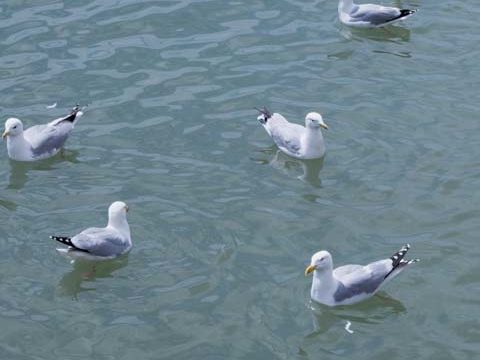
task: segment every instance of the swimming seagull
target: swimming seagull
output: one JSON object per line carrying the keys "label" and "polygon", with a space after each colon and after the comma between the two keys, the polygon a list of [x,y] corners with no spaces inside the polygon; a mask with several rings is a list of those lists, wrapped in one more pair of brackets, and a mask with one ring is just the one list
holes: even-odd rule
{"label": "swimming seagull", "polygon": [[404,258],[411,245],[406,244],[397,252],[389,258],[371,263],[365,266],[357,265],[346,265],[333,269],[332,257],[328,251],[321,251],[314,254],[311,259],[311,264],[305,269],[305,276],[313,272],[313,277],[311,289],[311,298],[315,301],[330,306],[355,304],[372,296],[385,284],[405,269],[406,266],[419,261],[419,259],[405,260]]}
{"label": "swimming seagull", "polygon": [[373,4],[362,4],[358,5],[353,3],[353,0],[339,0],[338,10],[339,18],[343,24],[354,27],[373,28],[386,26],[405,19],[413,14],[418,10],[402,9],[394,7],[389,7]]}
{"label": "swimming seagull", "polygon": [[68,115],[54,120],[44,125],[36,125],[29,128],[24,131],[22,121],[16,118],[10,118],[5,121],[5,130],[2,137],[7,139],[7,147],[8,155],[11,159],[19,161],[32,161],[44,159],[55,155],[63,146],[79,117],[83,114],[77,104]]}
{"label": "swimming seagull", "polygon": [[323,136],[320,128],[328,129],[328,127],[319,113],[313,112],[308,113],[305,118],[305,127],[297,124],[291,123],[284,118],[281,114],[271,112],[265,108],[261,109],[255,109],[261,113],[257,118],[279,148],[282,151],[288,155],[300,159],[314,159],[323,157],[325,153],[325,146]]}
{"label": "swimming seagull", "polygon": [[128,211],[128,207],[124,202],[116,201],[109,206],[108,213],[108,223],[106,227],[102,228],[88,228],[73,237],[57,236],[50,236],[51,239],[58,241],[68,246],[68,248],[56,249],[62,253],[82,257],[111,258],[126,253],[131,249],[132,245],[129,226],[127,220],[126,215]]}

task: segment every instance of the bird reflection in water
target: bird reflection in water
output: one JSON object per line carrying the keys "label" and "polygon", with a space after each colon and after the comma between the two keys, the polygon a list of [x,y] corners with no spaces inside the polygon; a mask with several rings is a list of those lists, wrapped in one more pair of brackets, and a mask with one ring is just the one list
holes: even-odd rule
{"label": "bird reflection in water", "polygon": [[298,169],[298,167],[301,167],[303,174],[297,177],[301,180],[315,187],[321,187],[321,180],[319,174],[323,166],[325,157],[319,159],[305,160],[296,159],[288,156],[284,154],[278,149],[276,153],[269,163],[273,168],[280,169],[290,175],[292,169]]}
{"label": "bird reflection in water", "polygon": [[395,42],[399,43],[406,42],[410,41],[410,30],[399,26],[387,26],[389,27],[376,28],[372,29],[352,28],[342,27],[340,34],[345,38],[349,40],[363,41],[365,39],[382,42]]}
{"label": "bird reflection in water", "polygon": [[92,261],[94,260],[78,259],[72,260],[73,265],[73,269],[64,275],[59,282],[59,286],[63,294],[76,299],[79,293],[87,291],[96,291],[95,287],[84,286],[88,283],[94,283],[98,279],[112,277],[113,272],[122,268],[128,264],[128,255],[123,255],[123,256],[110,260]]}
{"label": "bird reflection in water", "polygon": [[311,301],[308,304],[311,310],[313,330],[304,336],[302,344],[300,345],[301,351],[307,354],[312,353],[324,352],[329,354],[342,355],[346,355],[351,350],[351,345],[350,336],[354,336],[357,329],[363,325],[368,324],[372,325],[385,323],[385,321],[392,321],[392,317],[397,317],[401,314],[406,312],[404,305],[398,300],[393,298],[384,292],[380,292],[370,299],[361,303],[354,305],[331,307]]}
{"label": "bird reflection in water", "polygon": [[29,179],[29,171],[48,171],[54,169],[56,164],[60,162],[65,161],[72,163],[78,163],[77,157],[79,153],[78,151],[62,149],[59,153],[52,157],[47,159],[34,162],[22,162],[10,160],[10,172],[9,183],[6,189],[21,190]]}

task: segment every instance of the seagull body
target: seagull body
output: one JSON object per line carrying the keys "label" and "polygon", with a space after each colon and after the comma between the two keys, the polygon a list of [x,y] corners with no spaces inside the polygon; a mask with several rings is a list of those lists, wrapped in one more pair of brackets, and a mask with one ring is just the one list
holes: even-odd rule
{"label": "seagull body", "polygon": [[305,276],[313,272],[313,277],[311,289],[311,298],[315,301],[329,306],[346,305],[354,304],[371,297],[385,284],[404,270],[406,266],[418,261],[418,259],[407,260],[403,259],[410,247],[408,244],[389,258],[377,261],[364,266],[360,265],[346,265],[333,269],[333,264],[331,255],[326,251],[321,251],[316,253],[312,256],[311,263],[305,270]]}
{"label": "seagull body", "polygon": [[328,127],[324,122],[321,115],[315,112],[311,112],[306,115],[305,122],[305,127],[297,124],[291,123],[284,118],[281,114],[275,113],[270,113],[265,107],[263,110],[257,109],[261,114],[257,118],[278,147],[282,151],[288,155],[300,159],[315,159],[323,157],[325,153],[325,146],[321,128],[328,129]]}
{"label": "seagull body", "polygon": [[88,228],[80,233],[71,238],[62,236],[51,236],[50,238],[69,246],[69,247],[56,250],[69,255],[102,258],[112,258],[125,253],[131,249],[132,245],[129,226],[126,217],[128,210],[128,206],[123,202],[118,201],[111,204],[108,211],[109,217],[107,226],[103,228]]}
{"label": "seagull body", "polygon": [[32,161],[46,159],[58,153],[63,146],[79,117],[83,114],[78,105],[67,116],[56,119],[44,125],[37,125],[24,130],[22,121],[16,118],[9,118],[5,123],[5,130],[2,137],[7,139],[7,147],[8,155],[11,159],[19,161]]}
{"label": "seagull body", "polygon": [[381,27],[392,24],[405,19],[414,14],[417,10],[401,9],[394,7],[389,7],[373,4],[362,4],[358,5],[353,3],[353,0],[339,0],[338,10],[339,18],[343,24],[354,27],[369,28],[374,28]]}

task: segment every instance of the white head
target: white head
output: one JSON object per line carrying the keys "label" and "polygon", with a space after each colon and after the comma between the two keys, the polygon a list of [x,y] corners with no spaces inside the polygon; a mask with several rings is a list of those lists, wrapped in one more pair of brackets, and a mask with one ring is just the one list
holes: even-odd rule
{"label": "white head", "polygon": [[5,123],[5,130],[2,136],[4,138],[8,136],[14,137],[18,135],[23,133],[23,124],[20,119],[14,118],[8,118]]}
{"label": "white head", "polygon": [[126,222],[126,215],[128,211],[128,207],[125,203],[120,201],[115,201],[117,202],[112,203],[109,208],[108,211],[109,221],[108,223],[110,226],[117,227],[124,225]]}
{"label": "white head", "polygon": [[319,251],[312,256],[310,265],[305,269],[305,274],[306,276],[312,272],[315,271],[322,272],[326,270],[332,270],[333,268],[333,263],[331,255],[328,251]]}
{"label": "white head", "polygon": [[321,127],[325,129],[328,129],[328,127],[323,120],[322,116],[319,113],[315,112],[311,112],[306,115],[305,120],[305,126],[308,128],[313,128],[315,129]]}

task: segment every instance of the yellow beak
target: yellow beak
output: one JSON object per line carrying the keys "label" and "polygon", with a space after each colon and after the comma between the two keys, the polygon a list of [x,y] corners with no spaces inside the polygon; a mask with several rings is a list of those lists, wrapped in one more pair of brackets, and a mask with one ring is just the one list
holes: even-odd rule
{"label": "yellow beak", "polygon": [[305,276],[307,276],[315,270],[315,266],[313,265],[309,265],[305,270]]}
{"label": "yellow beak", "polygon": [[328,125],[327,125],[324,123],[319,125],[326,130],[328,130]]}
{"label": "yellow beak", "polygon": [[4,139],[9,135],[9,131],[5,130],[2,135],[3,140]]}

